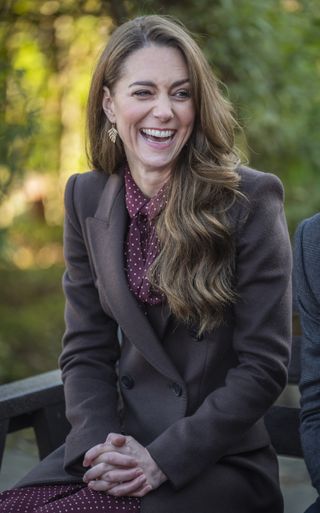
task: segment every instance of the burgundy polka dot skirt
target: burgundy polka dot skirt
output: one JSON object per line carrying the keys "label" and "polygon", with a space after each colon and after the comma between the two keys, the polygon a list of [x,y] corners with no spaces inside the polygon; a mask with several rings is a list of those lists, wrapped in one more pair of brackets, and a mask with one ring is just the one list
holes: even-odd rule
{"label": "burgundy polka dot skirt", "polygon": [[0,494],[0,513],[79,513],[140,513],[140,499],[132,497],[115,497],[103,492],[98,492],[91,490],[86,486],[70,484],[63,484],[61,485],[51,485],[33,486],[5,491]]}

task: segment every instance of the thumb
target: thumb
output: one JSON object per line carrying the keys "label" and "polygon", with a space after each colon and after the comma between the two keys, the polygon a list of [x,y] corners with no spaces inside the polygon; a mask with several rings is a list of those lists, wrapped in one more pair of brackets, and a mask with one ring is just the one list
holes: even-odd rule
{"label": "thumb", "polygon": [[106,440],[106,444],[111,444],[115,446],[116,447],[122,447],[126,442],[126,436],[122,435],[123,434],[109,433]]}

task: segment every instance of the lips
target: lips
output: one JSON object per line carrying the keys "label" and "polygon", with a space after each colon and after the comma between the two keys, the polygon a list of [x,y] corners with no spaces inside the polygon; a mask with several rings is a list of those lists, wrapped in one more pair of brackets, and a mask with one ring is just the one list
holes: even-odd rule
{"label": "lips", "polygon": [[167,142],[173,139],[174,136],[176,132],[176,130],[172,130],[166,129],[167,130],[143,128],[140,131],[141,135],[146,139],[153,142]]}

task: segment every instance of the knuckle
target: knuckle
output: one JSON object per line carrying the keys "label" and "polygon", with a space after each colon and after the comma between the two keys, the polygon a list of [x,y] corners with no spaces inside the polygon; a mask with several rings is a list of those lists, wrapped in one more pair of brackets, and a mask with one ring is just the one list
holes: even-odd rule
{"label": "knuckle", "polygon": [[111,463],[112,465],[113,459],[113,453],[107,453],[105,456],[105,464],[109,464]]}

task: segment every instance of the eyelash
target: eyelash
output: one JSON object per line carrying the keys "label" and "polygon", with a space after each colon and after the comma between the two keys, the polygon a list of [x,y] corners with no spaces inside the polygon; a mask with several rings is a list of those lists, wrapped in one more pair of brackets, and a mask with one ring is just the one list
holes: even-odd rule
{"label": "eyelash", "polygon": [[[187,90],[178,90],[172,95],[180,99],[186,99],[191,97],[191,92]],[[153,94],[152,91],[148,90],[138,90],[133,93],[133,96],[138,96],[136,97],[144,98],[149,96]]]}
{"label": "eyelash", "polygon": [[151,94],[151,92],[147,90],[138,90],[133,93],[134,96],[146,96],[150,94]]}
{"label": "eyelash", "polygon": [[180,90],[175,93],[177,95],[179,94],[180,96],[178,97],[183,98],[190,98],[191,96],[191,92],[188,90]]}

